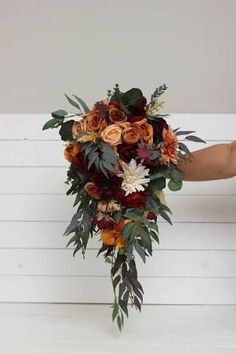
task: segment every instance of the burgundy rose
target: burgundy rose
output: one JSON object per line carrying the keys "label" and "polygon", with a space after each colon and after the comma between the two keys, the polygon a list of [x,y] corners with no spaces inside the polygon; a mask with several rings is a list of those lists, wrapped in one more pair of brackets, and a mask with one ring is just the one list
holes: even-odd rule
{"label": "burgundy rose", "polygon": [[[71,163],[78,171],[83,173],[86,174],[89,172],[88,165],[88,159],[85,155],[84,151],[80,151],[72,160]],[[90,171],[91,173],[91,170]]]}
{"label": "burgundy rose", "polygon": [[104,216],[97,216],[92,220],[92,224],[94,227],[97,226],[99,230],[106,229],[113,229],[115,224],[116,224],[114,220],[108,216],[102,215]]}
{"label": "burgundy rose", "polygon": [[145,202],[149,194],[147,190],[146,190],[142,192],[135,192],[126,196],[122,198],[122,204],[124,207],[131,208],[140,208],[144,207]]}
{"label": "burgundy rose", "polygon": [[144,97],[143,96],[140,100],[140,102],[134,106],[129,106],[128,109],[130,113],[128,116],[128,121],[132,123],[135,122],[142,120],[145,117],[146,113],[145,109],[147,102],[146,98]]}
{"label": "burgundy rose", "polygon": [[118,153],[120,158],[125,162],[127,163],[131,161],[131,159],[135,159],[137,156],[138,143],[131,144],[123,143],[119,145],[118,144],[117,149]]}
{"label": "burgundy rose", "polygon": [[150,121],[148,121],[152,124],[153,128],[154,141],[158,140],[162,140],[162,133],[164,128],[166,129],[170,128],[169,127],[167,123],[164,119],[160,117],[160,118],[155,119],[155,122],[154,120]]}
{"label": "burgundy rose", "polygon": [[121,199],[125,194],[125,193],[121,187],[122,182],[122,178],[115,175],[108,178],[106,178],[102,173],[96,172],[92,175],[91,179],[96,185],[98,189],[101,199],[107,200],[116,199]]}
{"label": "burgundy rose", "polygon": [[147,215],[147,219],[155,221],[157,220],[157,218],[156,214],[150,211],[149,211]]}

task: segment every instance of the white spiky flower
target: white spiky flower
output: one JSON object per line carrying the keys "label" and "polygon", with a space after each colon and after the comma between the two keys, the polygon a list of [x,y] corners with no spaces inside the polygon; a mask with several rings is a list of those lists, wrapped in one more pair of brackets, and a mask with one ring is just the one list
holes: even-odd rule
{"label": "white spiky flower", "polygon": [[126,195],[139,191],[143,191],[146,189],[143,187],[147,186],[150,180],[149,175],[149,169],[144,166],[140,163],[141,164],[137,164],[136,160],[132,159],[129,164],[126,163],[122,161],[120,163],[123,170],[124,171],[120,173],[117,175],[123,179],[123,181],[121,187],[126,193]]}

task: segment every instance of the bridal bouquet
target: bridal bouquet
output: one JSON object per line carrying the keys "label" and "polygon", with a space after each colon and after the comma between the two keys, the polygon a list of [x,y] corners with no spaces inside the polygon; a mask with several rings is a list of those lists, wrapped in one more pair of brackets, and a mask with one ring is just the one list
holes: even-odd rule
{"label": "bridal bouquet", "polygon": [[64,234],[71,236],[67,245],[74,244],[74,256],[80,249],[84,255],[90,237],[97,237],[100,242],[100,248],[98,254],[103,254],[105,261],[111,265],[111,277],[114,294],[112,317],[117,323],[120,331],[124,322],[124,315],[128,316],[128,303],[140,311],[143,300],[143,289],[139,280],[135,261],[137,254],[145,263],[146,257],[151,256],[154,242],[159,243],[157,219],[161,217],[171,224],[170,215],[171,211],[166,204],[163,189],[167,186],[172,192],[181,189],[182,185],[183,174],[177,167],[178,160],[190,157],[191,153],[183,142],[178,140],[179,135],[185,135],[185,139],[200,142],[204,141],[192,135],[193,131],[182,131],[178,128],[173,130],[165,119],[168,114],[160,114],[159,110],[163,103],[160,98],[167,88],[165,84],[156,89],[148,102],[139,88],[133,88],[126,92],[121,91],[117,83],[113,90],[108,90],[106,98],[96,102],[90,110],[84,101],[75,95],[71,98],[65,95],[69,102],[76,109],[76,113],[69,113],[64,110],[58,110],[52,113],[52,118],[44,125],[43,129],[58,128],[62,140],[67,142],[64,154],[70,165],[68,170],[66,183],[70,185],[67,195],[74,194],[77,210]]}

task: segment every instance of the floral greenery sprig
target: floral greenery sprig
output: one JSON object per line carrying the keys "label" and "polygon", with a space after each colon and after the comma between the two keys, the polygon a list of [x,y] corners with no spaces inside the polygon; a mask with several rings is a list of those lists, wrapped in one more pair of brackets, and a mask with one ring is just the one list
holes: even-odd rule
{"label": "floral greenery sprig", "polygon": [[[158,112],[163,103],[159,100],[168,87],[164,84],[156,88],[148,103],[142,92],[139,88],[132,88],[124,93],[117,83],[112,90],[108,90],[106,99],[96,102],[90,110],[87,104],[75,94],[72,98],[65,95],[69,103],[77,110],[74,114],[61,109],[53,112],[52,117],[43,127],[43,129],[58,128],[61,139],[67,143],[64,155],[70,164],[68,170],[66,183],[70,186],[66,195],[75,195],[74,205],[77,209],[64,234],[70,237],[67,247],[73,243],[74,248],[73,257],[80,249],[84,258],[89,238],[96,237],[101,244],[98,255],[102,254],[105,261],[111,265],[110,273],[114,295],[114,302],[112,306],[112,318],[122,330],[125,316],[128,317],[128,309],[129,305],[141,311],[143,300],[144,290],[138,278],[136,263],[136,256],[140,257],[144,263],[153,252],[153,243],[159,244],[159,232],[157,222],[159,216],[172,225],[171,218],[172,213],[167,205],[163,189],[168,188],[172,191],[181,190],[184,173],[177,166],[180,159],[191,158],[191,153],[183,141],[205,142],[193,135],[194,131],[183,131],[178,128],[173,130],[166,120],[169,115]],[[180,140],[181,135],[185,138]]]}

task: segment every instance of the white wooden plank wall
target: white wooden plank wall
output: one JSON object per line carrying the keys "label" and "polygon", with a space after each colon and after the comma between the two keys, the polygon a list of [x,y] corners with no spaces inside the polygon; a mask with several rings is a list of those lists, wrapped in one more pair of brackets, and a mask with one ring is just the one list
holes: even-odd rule
{"label": "white wooden plank wall", "polygon": [[[41,132],[42,125],[50,116],[46,114],[1,114],[0,119],[0,201],[1,205],[0,224],[0,302],[26,302],[105,303],[113,301],[109,275],[109,265],[103,263],[103,258],[95,258],[100,242],[96,239],[91,240],[85,262],[79,254],[73,259],[72,248],[65,248],[68,239],[62,235],[73,213],[72,207],[73,199],[64,195],[68,187],[65,183],[68,165],[63,157],[64,143],[59,140],[56,130]],[[185,182],[183,190],[175,193],[167,192],[166,198],[173,213],[174,226],[170,226],[160,219],[160,244],[145,265],[138,261],[140,279],[144,286],[145,294],[145,303],[154,304],[236,304],[236,219],[235,215],[236,197],[236,178],[221,181],[205,182]],[[197,130],[197,135],[208,141],[208,145],[235,140],[236,114],[221,115],[178,114],[170,116],[169,121],[174,128],[180,127],[186,130]],[[203,148],[205,144],[189,143],[190,150]]]}

